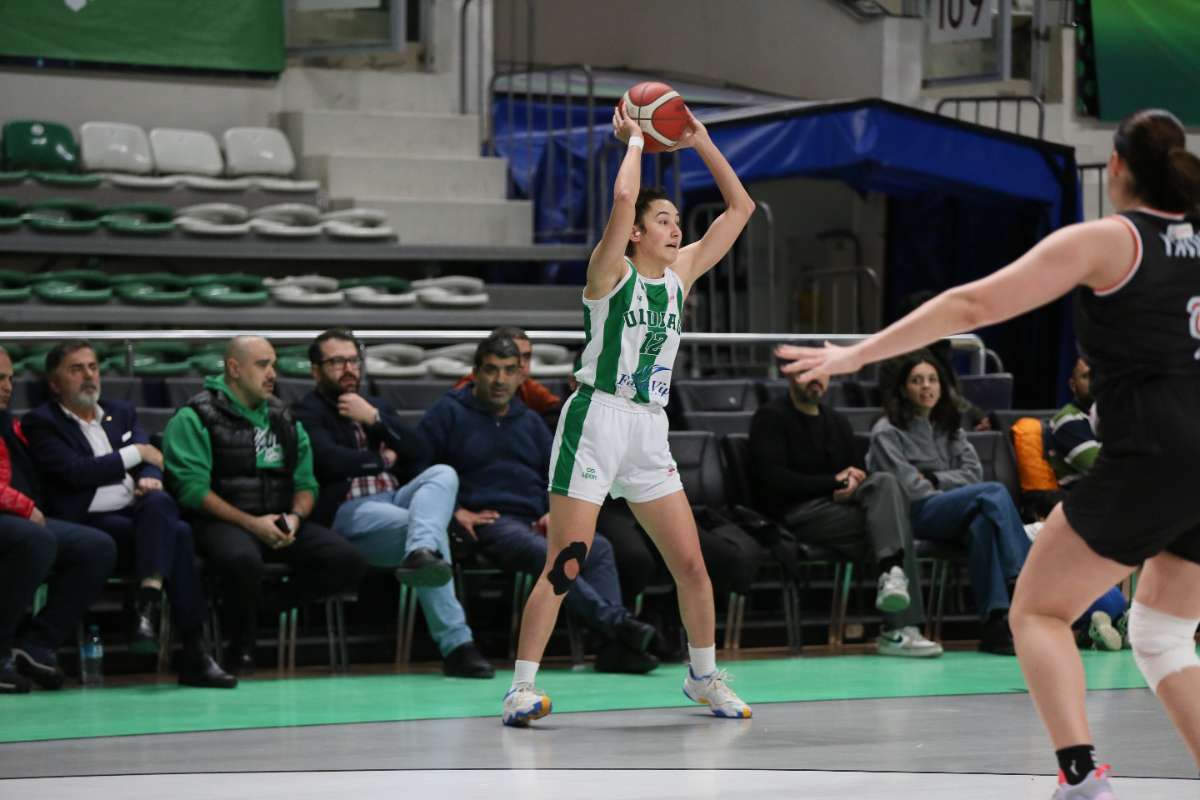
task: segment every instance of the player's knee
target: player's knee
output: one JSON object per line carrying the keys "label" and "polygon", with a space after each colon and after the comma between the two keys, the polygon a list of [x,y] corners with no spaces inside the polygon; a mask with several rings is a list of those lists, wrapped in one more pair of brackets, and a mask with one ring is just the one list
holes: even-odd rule
{"label": "player's knee", "polygon": [[587,545],[581,541],[575,541],[560,550],[555,559],[547,577],[556,595],[565,595],[576,581],[581,571],[587,555]]}
{"label": "player's knee", "polygon": [[1179,618],[1156,610],[1135,600],[1129,613],[1129,637],[1135,660],[1149,687],[1156,692],[1159,684],[1168,676],[1191,667],[1200,667],[1200,660],[1196,653],[1195,633],[1200,620]]}

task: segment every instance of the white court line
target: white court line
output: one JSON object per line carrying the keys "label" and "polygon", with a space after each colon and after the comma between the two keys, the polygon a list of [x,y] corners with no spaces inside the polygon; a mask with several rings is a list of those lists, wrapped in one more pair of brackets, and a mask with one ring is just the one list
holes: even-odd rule
{"label": "white court line", "polygon": [[[777,798],[816,800],[896,800],[903,798],[934,800],[1047,800],[1054,791],[1055,779],[1046,776],[741,770],[541,770],[427,770],[237,773],[52,778],[0,780],[0,797],[33,797],[39,800],[125,800],[142,797],[176,800],[231,800],[244,798],[294,800],[359,800],[406,797],[415,800],[520,800],[718,800],[765,800]],[[1114,778],[1114,787],[1128,800],[1178,800],[1198,795],[1196,781],[1172,779]]]}

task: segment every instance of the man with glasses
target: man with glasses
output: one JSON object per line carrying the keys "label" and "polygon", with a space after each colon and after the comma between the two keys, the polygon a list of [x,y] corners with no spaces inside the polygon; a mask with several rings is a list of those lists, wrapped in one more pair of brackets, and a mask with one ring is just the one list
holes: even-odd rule
{"label": "man with glasses", "polygon": [[293,407],[310,437],[320,491],[313,517],[349,540],[372,566],[397,569],[398,579],[414,587],[431,633],[444,659],[443,672],[451,677],[492,678],[495,670],[477,649],[451,581],[447,527],[455,509],[459,478],[453,468],[442,463],[420,470],[429,455],[423,436],[401,424],[397,413],[381,399],[362,394],[360,345],[348,331],[333,328],[320,334],[308,348],[315,388]]}

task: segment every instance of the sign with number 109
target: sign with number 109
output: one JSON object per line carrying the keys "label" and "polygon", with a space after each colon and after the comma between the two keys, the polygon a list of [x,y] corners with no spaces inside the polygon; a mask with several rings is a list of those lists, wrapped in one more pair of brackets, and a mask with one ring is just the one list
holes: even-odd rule
{"label": "sign with number 109", "polygon": [[929,4],[927,17],[931,41],[936,43],[974,39],[984,39],[992,37],[992,0],[929,0]]}

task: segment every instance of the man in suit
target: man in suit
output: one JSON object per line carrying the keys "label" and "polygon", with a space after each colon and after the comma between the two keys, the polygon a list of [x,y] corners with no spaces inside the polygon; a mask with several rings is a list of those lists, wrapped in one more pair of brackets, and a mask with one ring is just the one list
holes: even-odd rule
{"label": "man in suit", "polygon": [[135,572],[140,581],[135,607],[136,616],[131,646],[135,652],[150,653],[159,651],[159,623],[164,586],[184,650],[178,674],[180,684],[233,689],[238,681],[219,667],[208,652],[203,633],[207,611],[190,527],[182,520],[176,500],[163,490],[162,454],[150,444],[132,405],[112,399],[100,404],[101,378],[96,353],[87,341],[80,339],[61,342],[46,355],[45,372],[52,399],[31,411],[23,420],[33,459],[44,479],[45,510],[53,516],[99,528],[115,538],[119,549],[132,554]]}
{"label": "man in suit", "polygon": [[[13,365],[8,353],[0,347],[0,694],[28,693],[33,682],[46,689],[59,689],[65,680],[57,662],[56,649],[72,633],[85,611],[102,589],[116,562],[117,552],[113,540],[97,529],[48,517],[41,508],[39,484],[20,423],[7,410],[12,396]],[[49,600],[22,631],[18,627],[42,582],[49,582]]]}
{"label": "man in suit", "polygon": [[476,647],[451,579],[448,527],[455,509],[459,478],[453,468],[439,463],[422,470],[417,467],[428,458],[428,447],[419,433],[402,425],[396,412],[381,399],[361,394],[360,345],[349,332],[335,328],[318,335],[308,350],[316,387],[292,408],[310,436],[314,457],[314,469],[321,486],[313,518],[347,538],[373,566],[400,569],[396,577],[414,587],[432,635],[444,659],[443,672],[449,676],[487,679],[494,676],[494,669]]}

